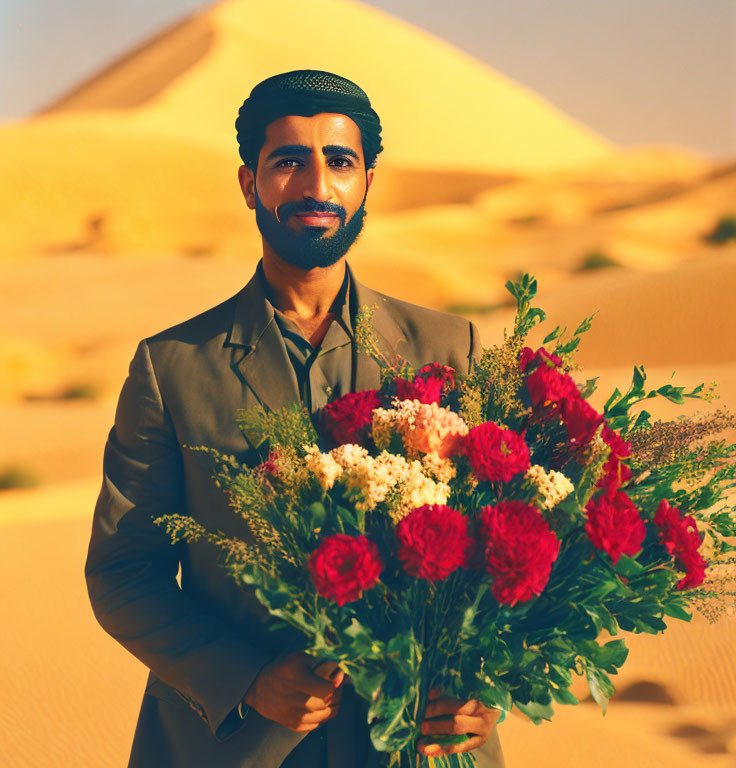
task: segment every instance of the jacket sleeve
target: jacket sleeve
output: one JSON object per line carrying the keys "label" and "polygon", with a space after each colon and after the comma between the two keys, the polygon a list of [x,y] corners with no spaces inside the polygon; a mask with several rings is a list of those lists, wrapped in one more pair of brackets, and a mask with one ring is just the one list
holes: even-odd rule
{"label": "jacket sleeve", "polygon": [[270,660],[270,656],[243,641],[224,617],[211,613],[181,590],[177,581],[180,545],[172,545],[165,531],[151,521],[161,514],[186,511],[181,452],[174,428],[158,387],[146,340],[140,342],[121,392],[114,421],[104,450],[102,487],[95,508],[85,572],[89,596],[95,616],[104,629],[151,670],[162,681],[171,686],[203,718],[216,738],[224,738],[243,721],[233,712],[262,667]]}

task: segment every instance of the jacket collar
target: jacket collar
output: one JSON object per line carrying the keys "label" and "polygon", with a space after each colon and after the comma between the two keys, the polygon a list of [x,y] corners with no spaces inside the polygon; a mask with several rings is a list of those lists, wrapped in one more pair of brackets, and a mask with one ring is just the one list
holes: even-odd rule
{"label": "jacket collar", "polygon": [[[257,271],[240,292],[236,295],[232,322],[224,340],[224,348],[232,348],[231,367],[236,374],[253,392],[264,407],[275,411],[290,401],[299,401],[298,383],[280,331],[274,318],[273,308],[265,297]],[[402,332],[389,311],[388,297],[358,282],[348,264],[352,298],[356,307],[374,307],[372,325],[382,352],[391,358],[395,358],[397,345],[402,339]],[[362,351],[356,357],[355,390],[374,389],[380,385],[380,371],[374,360]]]}

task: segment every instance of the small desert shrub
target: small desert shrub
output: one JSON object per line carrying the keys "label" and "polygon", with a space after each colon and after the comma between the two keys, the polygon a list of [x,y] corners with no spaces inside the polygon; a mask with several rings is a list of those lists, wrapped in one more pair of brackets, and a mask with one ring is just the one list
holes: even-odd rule
{"label": "small desert shrub", "polygon": [[708,234],[703,237],[705,241],[715,244],[722,244],[731,241],[736,241],[736,215],[731,215],[727,216],[723,216],[716,224],[713,230]]}
{"label": "small desert shrub", "polygon": [[59,399],[95,399],[98,395],[98,389],[95,385],[88,383],[75,383],[67,386],[59,395]]}
{"label": "small desert shrub", "polygon": [[38,486],[40,484],[40,480],[36,472],[29,467],[19,464],[13,464],[0,469],[0,490],[4,490],[18,488],[26,488]]}
{"label": "small desert shrub", "polygon": [[581,261],[576,271],[589,271],[614,267],[619,267],[620,265],[616,260],[604,253],[599,251],[593,251],[586,254]]}
{"label": "small desert shrub", "polygon": [[488,314],[502,309],[506,309],[514,305],[507,302],[502,303],[477,304],[465,303],[459,303],[446,305],[445,312],[461,315],[482,314]]}

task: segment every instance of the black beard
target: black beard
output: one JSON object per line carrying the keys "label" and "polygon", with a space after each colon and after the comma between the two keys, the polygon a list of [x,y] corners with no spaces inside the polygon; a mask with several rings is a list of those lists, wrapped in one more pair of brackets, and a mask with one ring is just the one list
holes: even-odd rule
{"label": "black beard", "polygon": [[[284,203],[276,209],[278,219],[262,205],[256,189],[255,198],[256,223],[264,239],[276,254],[285,262],[304,270],[331,266],[344,256],[358,237],[362,230],[366,213],[364,208],[367,191],[359,208],[346,224],[345,220],[346,214],[344,207],[328,202],[320,203],[309,199]],[[325,235],[325,227],[302,226],[302,231],[297,234],[284,223],[293,213],[326,212],[334,213],[339,217],[340,223],[338,229],[331,235]]]}

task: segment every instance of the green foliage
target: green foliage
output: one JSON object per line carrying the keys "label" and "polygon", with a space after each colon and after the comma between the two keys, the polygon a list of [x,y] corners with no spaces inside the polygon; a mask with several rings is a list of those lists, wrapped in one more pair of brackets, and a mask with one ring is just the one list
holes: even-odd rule
{"label": "green foliage", "polygon": [[41,482],[38,473],[33,469],[27,466],[20,464],[12,464],[0,470],[0,490],[6,490],[20,488],[29,488],[38,486]]}
{"label": "green foliage", "polygon": [[534,277],[526,273],[516,282],[510,280],[506,284],[507,289],[515,299],[517,304],[517,309],[514,328],[514,335],[524,338],[535,325],[543,321],[546,317],[545,312],[539,308],[533,307],[531,303],[536,296],[537,288],[537,283]]}
{"label": "green foliage", "polygon": [[248,409],[238,409],[236,416],[236,422],[243,433],[258,446],[267,441],[272,445],[277,445],[286,449],[290,449],[301,455],[303,445],[316,443],[318,438],[307,409],[301,403],[291,402],[278,411],[267,411],[259,405]]}
{"label": "green foliage", "polygon": [[704,236],[705,241],[715,244],[724,244],[732,241],[736,241],[736,215],[730,215],[728,216],[723,216],[716,224],[711,232]]}
{"label": "green foliage", "polygon": [[592,251],[585,254],[577,268],[579,272],[619,267],[621,266],[616,260],[604,253],[599,251]]}

